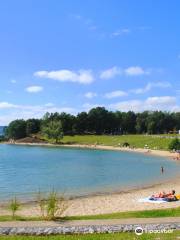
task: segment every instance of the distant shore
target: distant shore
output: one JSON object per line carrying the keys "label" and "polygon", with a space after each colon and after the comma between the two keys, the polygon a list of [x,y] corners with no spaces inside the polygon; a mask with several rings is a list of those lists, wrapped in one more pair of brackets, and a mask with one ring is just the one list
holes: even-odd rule
{"label": "distant shore", "polygon": [[57,147],[64,147],[75,148],[90,149],[109,150],[122,151],[135,152],[145,154],[155,155],[158,156],[165,157],[173,159],[177,159],[178,155],[177,153],[164,150],[159,150],[140,148],[121,147],[117,146],[100,145],[90,144],[59,144],[45,143],[39,142],[41,143],[37,143],[17,142],[9,143],[11,142],[4,142],[4,144],[20,145],[33,146],[38,146]]}

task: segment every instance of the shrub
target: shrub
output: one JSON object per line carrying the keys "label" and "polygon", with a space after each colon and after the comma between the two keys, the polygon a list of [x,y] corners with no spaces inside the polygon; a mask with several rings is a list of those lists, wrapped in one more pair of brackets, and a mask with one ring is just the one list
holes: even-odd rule
{"label": "shrub", "polygon": [[176,138],[172,140],[169,145],[169,149],[172,150],[180,150],[180,140],[177,138]]}
{"label": "shrub", "polygon": [[121,145],[124,147],[129,147],[131,145],[127,142],[125,142]]}
{"label": "shrub", "polygon": [[68,203],[64,196],[58,196],[57,192],[53,190],[49,193],[49,194],[46,200],[39,191],[38,196],[38,203],[40,208],[41,214],[41,215],[44,219],[53,220],[57,217],[61,217],[64,212],[68,207]]}
{"label": "shrub", "polygon": [[20,206],[20,204],[17,200],[15,196],[10,202],[9,207],[10,211],[11,209],[12,214],[12,218],[15,218],[16,211],[19,210]]}
{"label": "shrub", "polygon": [[42,218],[45,218],[45,212],[46,202],[45,198],[40,191],[40,189],[37,196],[37,202],[40,208],[40,210]]}
{"label": "shrub", "polygon": [[55,217],[58,211],[58,200],[57,193],[53,190],[54,191],[50,192],[47,200],[47,215],[48,219],[49,219],[53,220]]}

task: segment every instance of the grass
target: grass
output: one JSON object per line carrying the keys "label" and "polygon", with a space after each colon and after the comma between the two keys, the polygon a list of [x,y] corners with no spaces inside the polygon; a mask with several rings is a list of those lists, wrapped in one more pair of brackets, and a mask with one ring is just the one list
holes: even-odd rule
{"label": "grass", "polygon": [[121,147],[124,142],[128,142],[132,147],[139,148],[143,148],[147,144],[149,148],[153,149],[164,150],[168,150],[169,143],[172,141],[171,137],[173,137],[176,135],[124,135],[118,136],[98,135],[76,135],[74,136],[64,136],[63,140],[62,141],[63,143],[84,144],[94,144],[101,145],[116,146],[121,145]]}
{"label": "grass", "polygon": [[[141,218],[148,218],[167,217],[180,217],[180,207],[175,208],[163,209],[153,210],[135,211],[123,212],[107,214],[93,215],[77,216],[73,216],[61,218],[56,217],[55,220],[86,220],[105,219],[114,219]],[[15,218],[13,218],[10,216],[0,216],[0,222],[16,220],[17,221],[40,221],[45,220],[41,217],[31,217],[15,216]]]}
{"label": "grass", "polygon": [[126,240],[151,240],[155,239],[162,240],[174,240],[179,239],[180,235],[180,231],[174,231],[173,233],[159,234],[151,234],[146,233],[140,236],[135,235],[135,233],[126,233],[106,234],[97,234],[77,235],[69,235],[47,236],[0,236],[0,240]]}
{"label": "grass", "polygon": [[91,220],[100,219],[115,219],[134,218],[148,218],[167,217],[180,217],[180,207],[175,208],[163,209],[153,210],[135,211],[123,212],[108,214],[95,215],[79,216],[74,216],[66,218],[66,219],[71,220],[88,220],[93,219]]}

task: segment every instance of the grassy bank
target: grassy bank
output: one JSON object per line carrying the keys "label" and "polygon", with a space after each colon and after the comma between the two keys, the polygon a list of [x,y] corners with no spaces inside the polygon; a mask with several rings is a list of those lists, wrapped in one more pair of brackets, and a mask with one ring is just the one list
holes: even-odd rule
{"label": "grassy bank", "polygon": [[180,207],[177,208],[163,209],[152,210],[136,211],[123,212],[108,214],[94,215],[80,216],[76,216],[68,217],[69,220],[81,220],[100,219],[115,219],[134,218],[147,218],[166,217],[180,217]]}
{"label": "grassy bank", "polygon": [[123,143],[127,142],[129,143],[131,147],[140,148],[144,148],[145,145],[149,145],[147,146],[152,149],[164,150],[168,150],[169,143],[170,143],[172,139],[171,137],[173,137],[176,135],[124,135],[118,136],[98,135],[76,135],[74,136],[65,136],[62,141],[63,143],[82,144],[95,144],[100,145],[117,146],[121,145],[122,147]]}
{"label": "grassy bank", "polygon": [[180,235],[180,232],[178,231],[174,231],[173,233],[159,234],[154,234],[146,233],[140,236],[135,235],[135,233],[126,233],[106,234],[98,234],[78,235],[68,235],[62,236],[64,235],[52,236],[0,236],[0,239],[3,240],[100,240],[125,240],[123,239],[132,240],[137,240],[135,239],[142,240],[151,240],[155,239],[162,240],[174,240],[179,239]]}
{"label": "grassy bank", "polygon": [[[123,212],[107,214],[93,215],[78,216],[74,216],[62,218],[56,218],[56,220],[87,220],[106,219],[114,219],[141,218],[148,218],[167,217],[180,217],[180,207],[177,208],[163,209],[152,210],[136,211]],[[16,220],[19,221],[39,221],[44,220],[40,217],[30,217],[16,216],[13,220],[11,216],[0,216],[0,222]]]}

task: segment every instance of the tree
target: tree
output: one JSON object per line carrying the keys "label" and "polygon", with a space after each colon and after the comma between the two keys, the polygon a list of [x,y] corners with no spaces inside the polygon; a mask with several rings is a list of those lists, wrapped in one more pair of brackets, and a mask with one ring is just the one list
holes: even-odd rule
{"label": "tree", "polygon": [[28,119],[26,122],[26,133],[29,137],[30,134],[35,134],[39,132],[40,130],[40,122],[42,122],[38,119]]}
{"label": "tree", "polygon": [[180,140],[177,138],[176,138],[172,140],[169,145],[169,149],[172,150],[180,150]]}
{"label": "tree", "polygon": [[91,109],[88,113],[82,112],[75,116],[64,112],[60,113],[57,112],[53,113],[46,113],[42,119],[28,119],[27,121],[21,120],[17,120],[10,123],[6,131],[6,139],[10,138],[17,139],[22,138],[29,135],[38,133],[40,129],[47,128],[48,124],[52,124],[54,129],[54,122],[61,122],[61,130],[64,135],[85,134],[142,134],[147,133],[152,134],[175,133],[180,130],[180,112],[176,112],[172,113],[160,111],[145,111],[141,113],[136,113],[132,111],[125,112],[117,111],[115,112],[109,111],[103,107],[97,107]]}
{"label": "tree", "polygon": [[140,134],[148,132],[147,131],[147,118],[149,113],[147,112],[149,111],[145,111],[141,113],[137,113],[136,118],[136,124],[135,129],[136,127],[136,133]]}
{"label": "tree", "polygon": [[58,119],[61,121],[64,134],[66,135],[70,135],[74,134],[74,127],[76,119],[76,117],[70,114],[68,114],[64,112],[63,112],[60,114]]}
{"label": "tree", "polygon": [[56,143],[61,139],[63,138],[63,133],[62,124],[60,120],[59,121],[57,120],[50,120],[49,122],[43,125],[42,126],[42,134],[49,138],[50,139],[55,140]]}
{"label": "tree", "polygon": [[126,112],[128,113],[123,113],[122,118],[123,132],[126,133],[130,134],[135,133],[136,133],[135,124],[136,126],[136,114],[134,112],[130,111]]}
{"label": "tree", "polygon": [[14,140],[26,137],[26,121],[22,120],[14,120],[16,121],[12,121],[6,129],[5,131],[6,136],[10,139],[14,139]]}
{"label": "tree", "polygon": [[93,133],[100,134],[106,133],[105,132],[106,128],[106,124],[108,113],[108,111],[103,107],[96,107],[98,108],[94,108],[89,111],[88,116],[88,130]]}
{"label": "tree", "polygon": [[88,114],[86,112],[82,112],[78,114],[76,118],[76,124],[75,129],[76,127],[76,132],[80,134],[85,134],[83,133],[87,132],[88,126]]}

